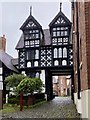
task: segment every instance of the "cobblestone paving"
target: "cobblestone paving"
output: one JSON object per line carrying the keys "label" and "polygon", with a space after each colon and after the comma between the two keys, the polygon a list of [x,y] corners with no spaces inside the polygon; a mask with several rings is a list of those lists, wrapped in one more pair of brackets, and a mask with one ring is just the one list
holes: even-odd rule
{"label": "cobblestone paving", "polygon": [[40,106],[30,109],[26,109],[22,111],[23,112],[18,111],[15,113],[10,114],[6,117],[13,118],[79,118],[79,116],[76,110],[75,106],[72,101],[69,97],[57,97],[51,101],[45,103]]}

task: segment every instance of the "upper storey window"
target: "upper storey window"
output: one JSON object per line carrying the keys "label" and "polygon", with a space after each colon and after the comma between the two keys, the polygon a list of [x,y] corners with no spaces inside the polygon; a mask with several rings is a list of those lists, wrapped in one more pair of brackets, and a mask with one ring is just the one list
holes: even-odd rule
{"label": "upper storey window", "polygon": [[43,32],[42,27],[38,22],[32,15],[32,13],[31,11],[29,16],[23,24],[20,29],[23,31],[24,37],[24,46],[27,47],[39,47],[40,43],[41,41],[42,43],[41,38],[41,32],[43,36]]}
{"label": "upper storey window", "polygon": [[55,37],[59,37],[62,36],[60,37],[64,36],[68,36],[69,34],[68,27],[55,27],[57,28],[54,27],[52,31],[52,36]]}
{"label": "upper storey window", "polygon": [[64,14],[61,9],[60,7],[60,10],[58,14],[56,16],[51,22],[49,25],[50,29],[51,39],[52,43],[51,41],[52,45],[60,45],[69,44],[70,42],[69,43],[70,39],[70,35],[71,27],[71,22],[69,20]]}
{"label": "upper storey window", "polygon": [[38,47],[40,43],[40,31],[37,29],[33,30],[35,29],[32,30],[24,31],[24,35],[25,43],[25,47]]}
{"label": "upper storey window", "polygon": [[25,40],[30,39],[39,39],[39,30],[35,29],[37,30],[29,30],[24,32]]}

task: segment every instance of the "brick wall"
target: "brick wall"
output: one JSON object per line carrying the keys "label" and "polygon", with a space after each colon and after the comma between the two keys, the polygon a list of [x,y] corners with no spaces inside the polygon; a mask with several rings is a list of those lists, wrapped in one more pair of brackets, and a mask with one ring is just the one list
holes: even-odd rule
{"label": "brick wall", "polygon": [[85,2],[85,20],[86,34],[86,46],[87,50],[86,48],[87,62],[87,75],[88,79],[87,84],[88,82],[88,88],[90,88],[90,2]]}
{"label": "brick wall", "polygon": [[76,56],[77,58],[76,53],[77,55],[76,46],[77,48],[76,43],[76,8],[74,3],[74,9],[73,22],[73,56],[74,70],[74,82],[75,88],[75,92],[77,92],[77,61]]}
{"label": "brick wall", "polygon": [[[80,73],[81,85],[81,89],[82,91],[87,89],[90,88],[90,79],[89,81],[90,77],[90,2],[79,2],[78,5],[78,14],[79,12],[78,16],[79,15],[78,19],[79,23],[79,53],[80,57],[79,55],[80,63]],[[76,48],[76,34],[73,34],[73,41],[74,57],[74,72],[75,88],[75,92],[77,92],[77,75],[75,73],[77,70],[76,53],[77,55]],[[76,31],[76,11],[74,8],[74,19],[73,23],[74,23],[73,27],[73,31]],[[74,6],[75,8],[75,3]]]}
{"label": "brick wall", "polygon": [[0,37],[0,49],[4,50],[5,52],[6,50],[6,42],[5,35],[2,36],[4,37]]}

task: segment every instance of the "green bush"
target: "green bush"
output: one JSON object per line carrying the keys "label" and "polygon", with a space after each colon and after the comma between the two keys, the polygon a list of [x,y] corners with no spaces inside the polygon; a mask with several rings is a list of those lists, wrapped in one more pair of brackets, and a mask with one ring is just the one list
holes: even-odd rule
{"label": "green bush", "polygon": [[35,92],[39,92],[37,93],[41,92],[42,88],[42,84],[43,86],[41,79],[37,78],[29,78],[27,77],[21,81],[18,85],[16,89],[16,91],[18,94],[19,95],[21,93],[28,94],[29,93],[33,94]]}
{"label": "green bush", "polygon": [[25,78],[25,77],[27,77],[22,74],[14,74],[12,75],[11,75],[5,78],[5,80],[6,86],[11,87],[15,87],[19,84],[21,80]]}

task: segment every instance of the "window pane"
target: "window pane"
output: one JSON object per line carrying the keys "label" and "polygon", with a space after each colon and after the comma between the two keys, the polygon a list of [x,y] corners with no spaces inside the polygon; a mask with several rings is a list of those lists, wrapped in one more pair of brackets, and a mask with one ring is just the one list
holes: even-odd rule
{"label": "window pane", "polygon": [[55,48],[54,51],[54,58],[55,58],[59,57],[57,55],[57,48]]}
{"label": "window pane", "polygon": [[38,61],[35,61],[34,64],[34,66],[38,66]]}
{"label": "window pane", "polygon": [[65,60],[63,60],[62,63],[63,67],[65,65],[67,65],[67,61]]}
{"label": "window pane", "polygon": [[56,30],[56,28],[53,28],[53,30]]}
{"label": "window pane", "polygon": [[63,56],[64,58],[67,57],[67,48],[63,48]]}
{"label": "window pane", "polygon": [[59,64],[58,60],[55,60],[54,63],[55,66],[58,66]]}
{"label": "window pane", "polygon": [[57,27],[57,30],[60,30],[60,27]]}
{"label": "window pane", "polygon": [[56,36],[56,32],[53,32],[53,36]]}
{"label": "window pane", "polygon": [[61,31],[61,36],[63,36],[64,31]]}
{"label": "window pane", "polygon": [[39,50],[35,50],[35,59],[39,59]]}
{"label": "window pane", "polygon": [[62,58],[62,48],[59,48],[59,58]]}
{"label": "window pane", "polygon": [[39,34],[36,34],[36,38],[39,38]]}
{"label": "window pane", "polygon": [[31,67],[31,62],[27,62],[27,67]]}
{"label": "window pane", "polygon": [[57,31],[57,36],[60,36],[60,31]]}

